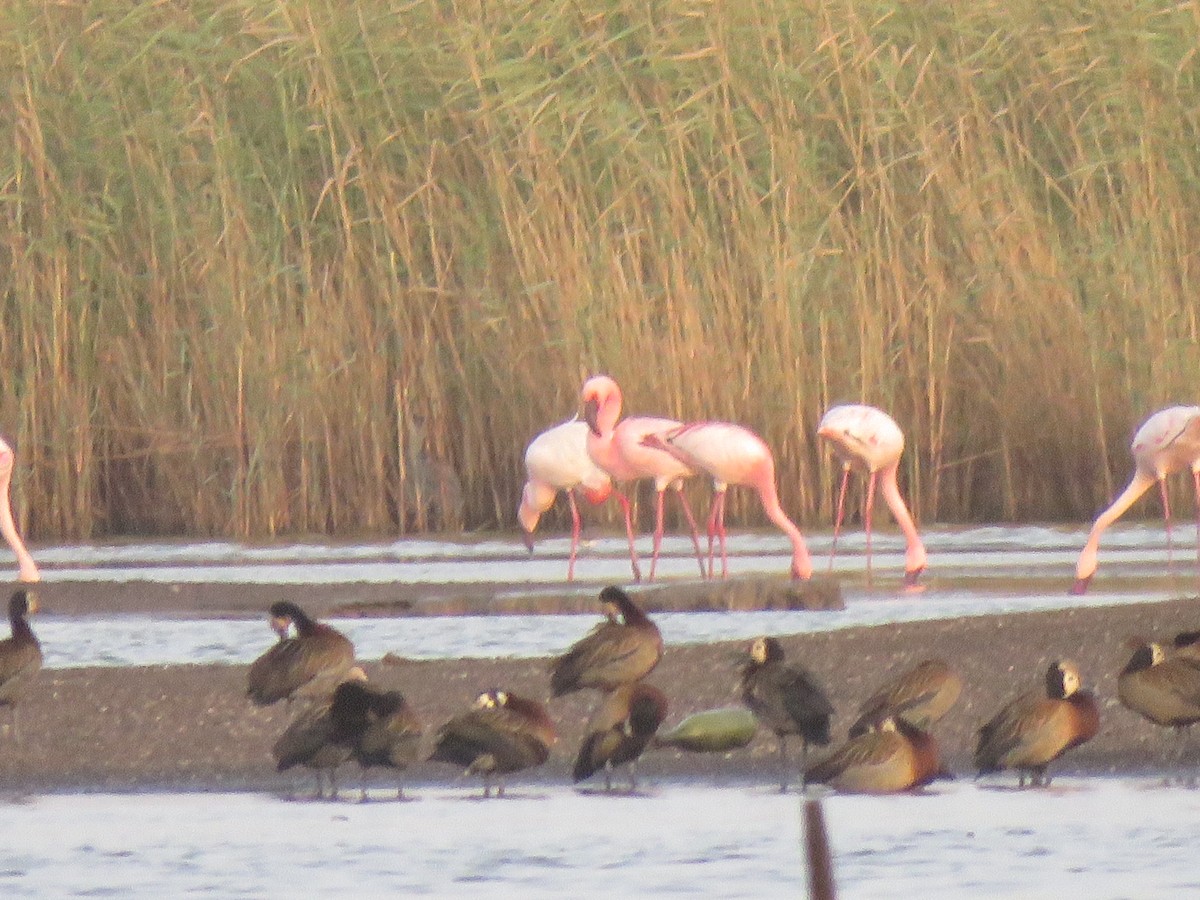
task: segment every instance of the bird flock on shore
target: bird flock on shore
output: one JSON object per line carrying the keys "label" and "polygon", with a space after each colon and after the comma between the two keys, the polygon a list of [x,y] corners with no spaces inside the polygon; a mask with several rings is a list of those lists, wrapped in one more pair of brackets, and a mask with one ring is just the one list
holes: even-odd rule
{"label": "bird flock on shore", "polygon": [[[944,766],[933,728],[955,704],[964,688],[961,676],[944,659],[927,659],[884,683],[861,702],[844,741],[810,760],[811,747],[830,747],[834,707],[818,676],[786,658],[781,640],[766,635],[752,641],[735,672],[742,706],[701,711],[660,734],[671,704],[665,693],[645,680],[664,656],[664,643],[657,625],[624,589],[611,585],[599,592],[603,620],[548,665],[546,702],[497,687],[481,692],[471,706],[436,729],[432,750],[422,757],[419,749],[424,731],[421,720],[399,691],[370,686],[347,638],[329,625],[312,620],[297,605],[283,601],[270,607],[270,623],[281,638],[249,668],[247,694],[254,703],[306,702],[272,749],[280,771],[302,764],[317,772],[318,796],[324,795],[323,777],[336,796],[335,771],[344,763],[356,761],[364,772],[373,766],[396,771],[402,798],[404,772],[422,760],[453,765],[465,776],[483,777],[483,796],[504,794],[505,776],[544,764],[558,739],[551,709],[556,699],[583,690],[598,696],[571,767],[573,782],[581,783],[602,772],[605,792],[613,790],[615,771],[624,767],[630,792],[637,790],[636,763],[648,749],[667,748],[696,753],[728,753],[748,746],[760,726],[777,740],[780,790],[787,791],[794,764],[786,749],[789,736],[800,740],[803,785],[823,785],[841,792],[881,794],[909,791],[953,775]],[[1047,768],[1064,754],[1095,737],[1100,728],[1100,707],[1074,662],[1062,658],[1049,664],[1039,685],[1022,690],[977,729],[972,761],[978,776],[1013,770],[1021,787],[1048,785]],[[1180,632],[1169,644],[1136,640],[1128,663],[1117,677],[1119,702],[1157,725],[1182,731],[1200,719],[1200,633]]]}
{"label": "bird flock on shore", "polygon": [[[606,791],[617,768],[626,766],[631,791],[636,785],[635,762],[651,746],[724,753],[748,745],[760,724],[777,736],[782,790],[789,782],[788,736],[800,738],[804,784],[824,784],[843,791],[881,793],[908,790],[948,776],[931,729],[957,701],[963,681],[945,661],[929,658],[864,699],[845,741],[810,763],[809,748],[830,746],[833,706],[815,675],[785,657],[781,641],[767,635],[754,641],[741,663],[739,683],[743,707],[699,712],[662,735],[670,700],[645,679],[664,655],[657,626],[623,589],[612,585],[599,593],[605,619],[549,666],[549,701],[581,690],[599,695],[571,773],[577,783],[603,772]],[[726,574],[725,494],[731,485],[754,489],[768,517],[790,538],[792,578],[808,579],[814,571],[802,534],[778,502],[773,455],[761,438],[747,427],[727,422],[683,422],[652,416],[621,417],[621,391],[612,377],[589,377],[580,393],[584,416],[542,432],[527,448],[528,473],[517,516],[529,547],[540,517],[565,490],[573,519],[568,579],[572,579],[581,526],[574,492],[596,503],[614,495],[622,506],[634,581],[642,578],[626,484],[651,478],[656,490],[655,530],[648,579],[655,574],[663,534],[665,491],[673,488],[686,515],[702,579]],[[342,764],[388,768],[401,774],[421,760],[422,721],[400,692],[371,684],[347,637],[285,600],[271,606],[269,622],[279,639],[249,667],[246,694],[253,705],[295,704],[298,710],[271,750],[280,771],[303,765],[318,772],[318,795],[337,793],[334,774]],[[1021,693],[978,729],[973,761],[979,775],[1015,769],[1022,784],[1044,785],[1049,764],[1095,736],[1100,728],[1099,706],[1074,662],[1061,658],[1046,669],[1043,686]],[[484,795],[503,794],[505,776],[542,765],[558,738],[547,704],[499,687],[480,692],[472,706],[438,727],[428,759],[484,779]],[[917,590],[928,559],[915,524],[898,488],[897,474],[904,441],[900,427],[883,411],[860,404],[830,408],[816,429],[843,465],[833,545],[842,525],[848,476],[855,469],[868,474],[864,519],[869,541],[874,495],[881,492],[906,538],[904,590]],[[1136,472],[1125,490],[1096,520],[1077,563],[1072,593],[1084,593],[1095,572],[1101,534],[1152,485],[1158,482],[1170,530],[1165,478],[1187,468],[1195,479],[1200,516],[1200,406],[1159,410],[1137,431],[1132,446]],[[1161,641],[1131,641],[1132,656],[1118,678],[1118,700],[1150,721],[1182,732],[1200,719],[1200,630]],[[12,448],[0,438],[0,531],[14,552],[23,584],[9,599],[10,637],[0,642],[0,705],[10,709],[12,736],[19,741],[17,701],[42,664],[41,648],[26,618],[37,611],[38,570],[15,528],[8,495],[14,460]],[[696,522],[682,491],[683,481],[700,473],[712,479],[713,497],[707,521],[707,551],[701,548]]]}
{"label": "bird flock on shore", "polygon": [[[928,659],[881,685],[859,705],[845,741],[810,762],[810,746],[829,747],[834,708],[818,678],[801,665],[786,660],[781,640],[767,635],[752,641],[736,675],[743,706],[692,713],[669,732],[659,733],[670,708],[666,694],[644,680],[663,658],[664,646],[659,628],[624,589],[610,585],[599,593],[604,619],[548,665],[547,703],[496,686],[480,693],[472,705],[436,729],[433,749],[422,757],[423,721],[399,690],[374,686],[356,660],[352,642],[334,627],[311,618],[295,603],[280,601],[269,607],[269,623],[278,638],[248,669],[246,695],[252,705],[294,704],[298,710],[271,749],[279,772],[301,765],[317,772],[317,796],[337,796],[335,773],[345,763],[359,764],[365,800],[367,770],[383,767],[398,774],[398,796],[404,798],[404,773],[423,759],[453,765],[465,776],[481,776],[484,796],[504,794],[505,776],[544,764],[559,738],[547,704],[574,691],[594,691],[598,696],[571,771],[577,784],[603,772],[605,791],[612,790],[614,770],[625,766],[630,792],[636,789],[636,761],[651,747],[692,752],[727,753],[748,746],[760,726],[776,735],[781,790],[787,790],[793,764],[786,749],[789,735],[801,741],[803,783],[854,793],[890,793],[911,790],[948,776],[932,728],[953,707],[964,687],[960,675],[942,659]],[[1047,784],[1046,768],[1065,753],[1095,737],[1100,727],[1099,705],[1074,662],[1062,658],[1048,666],[1042,686],[1021,692],[977,729],[973,760],[979,776],[1011,769],[1035,786]],[[1117,678],[1119,702],[1149,721],[1182,733],[1200,719],[1200,631],[1187,631],[1165,641],[1132,640],[1132,654]],[[12,737],[20,741],[16,707],[24,688],[41,668],[42,650],[26,618],[38,609],[35,590],[22,587],[13,593],[9,605],[11,635],[0,643],[0,705],[10,708]]]}

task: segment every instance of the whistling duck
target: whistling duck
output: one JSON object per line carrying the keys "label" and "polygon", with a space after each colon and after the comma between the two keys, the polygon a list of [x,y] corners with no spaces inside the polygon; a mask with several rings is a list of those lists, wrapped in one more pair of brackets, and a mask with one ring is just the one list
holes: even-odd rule
{"label": "whistling duck", "polygon": [[666,696],[653,686],[639,682],[619,687],[607,695],[592,718],[574,764],[573,777],[575,782],[583,781],[603,768],[606,792],[612,790],[612,770],[625,763],[629,764],[630,793],[636,789],[636,761],[649,744],[666,715],[668,703]]}
{"label": "whistling duck", "polygon": [[552,694],[556,697],[587,688],[609,691],[642,678],[656,666],[663,654],[663,642],[658,628],[624,591],[614,585],[603,589],[598,597],[604,605],[606,619],[550,664]]}
{"label": "whistling duck", "polygon": [[[1200,720],[1200,659],[1195,654],[1197,649],[1193,640],[1186,640],[1175,655],[1169,656],[1159,643],[1140,643],[1128,663],[1118,676],[1118,697],[1124,706],[1160,726],[1173,727],[1185,737],[1190,726]],[[1182,741],[1178,752],[1182,755],[1184,748]]]}
{"label": "whistling duck", "polygon": [[[317,778],[317,799],[324,796],[324,775],[328,776],[331,798],[337,798],[336,769],[350,759],[361,731],[354,726],[352,718],[349,722],[343,709],[340,716],[332,712],[332,697],[315,702],[299,714],[285,730],[273,745],[272,754],[277,764],[277,771],[283,772],[296,765],[303,765],[315,771]],[[359,667],[352,667],[345,675],[348,681],[366,681],[366,674]]]}
{"label": "whistling duck", "polygon": [[749,744],[756,732],[758,723],[754,713],[744,707],[739,706],[701,711],[688,716],[670,731],[657,734],[654,740],[655,747],[668,747],[693,752],[725,752],[743,747]]}
{"label": "whistling duck", "polygon": [[497,778],[497,796],[504,796],[504,775],[541,765],[548,758],[550,747],[557,739],[554,725],[543,706],[537,702],[505,691],[492,689],[479,695],[471,709],[447,722],[438,732],[436,747],[428,759],[463,766],[465,775],[482,775],[484,779],[484,797],[490,797],[493,777]]}
{"label": "whistling duck", "polygon": [[[354,646],[345,635],[328,625],[313,620],[294,603],[282,601],[270,606],[271,626],[280,636],[280,640],[251,664],[248,674],[248,695],[255,704],[264,706],[297,696],[318,700],[327,698],[344,678],[354,664]],[[295,625],[296,637],[286,637],[290,625]]]}
{"label": "whistling duck", "polygon": [[786,739],[788,735],[799,735],[802,740],[802,752],[805,759],[809,744],[827,745],[830,741],[830,724],[833,708],[826,694],[811,674],[800,666],[785,664],[783,647],[776,638],[760,637],[752,643],[748,658],[741,671],[742,700],[759,719],[776,734],[779,745],[781,772],[781,791],[786,791],[788,782]]}
{"label": "whistling duck", "polygon": [[400,772],[397,797],[404,798],[403,772],[416,761],[423,730],[422,723],[400,691],[386,690],[362,682],[350,681],[339,685],[332,698],[331,711],[335,721],[355,737],[352,754],[363,770],[362,800],[367,800],[366,773],[370,767],[386,767]]}
{"label": "whistling duck", "polygon": [[859,716],[848,732],[851,738],[864,734],[874,725],[891,716],[902,718],[918,729],[926,731],[946,713],[958,699],[962,688],[962,679],[947,663],[939,659],[928,659],[882,686],[858,708]]}
{"label": "whistling duck", "polygon": [[13,593],[9,603],[10,637],[0,641],[0,706],[8,706],[11,711],[13,738],[19,741],[17,704],[27,685],[42,667],[42,652],[38,641],[25,617],[38,611],[37,595],[32,590],[18,589]]}
{"label": "whistling duck", "polygon": [[979,730],[974,761],[981,775],[1005,769],[1018,769],[1020,786],[1024,786],[1025,772],[1030,773],[1031,785],[1049,784],[1045,774],[1047,766],[1068,750],[1089,740],[1098,733],[1100,721],[1098,705],[1092,693],[1081,688],[1081,678],[1077,666],[1068,659],[1050,664],[1045,676],[1045,689],[1030,691],[1010,702]]}
{"label": "whistling duck", "polygon": [[901,717],[886,717],[869,730],[851,738],[831,754],[806,769],[804,776],[804,784],[825,784],[842,792],[880,794],[906,791],[929,783],[941,774],[937,744],[931,735],[913,726]]}

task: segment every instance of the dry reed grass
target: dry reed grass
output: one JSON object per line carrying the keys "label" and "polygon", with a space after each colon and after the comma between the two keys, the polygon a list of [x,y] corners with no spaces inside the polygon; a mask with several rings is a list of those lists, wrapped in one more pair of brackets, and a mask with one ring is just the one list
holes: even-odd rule
{"label": "dry reed grass", "polygon": [[[527,439],[572,412],[583,373],[608,370],[624,385],[630,411],[737,420],[760,430],[777,453],[783,504],[802,521],[828,517],[834,478],[811,432],[826,404],[857,399],[889,408],[909,434],[903,478],[925,520],[1088,518],[1127,474],[1127,435],[1152,408],[1195,399],[1200,229],[1200,15],[1195,4],[984,1],[971,4],[757,0],[749,3],[519,0],[509,3],[356,0],[14,1],[0,10],[0,57],[9,87],[0,229],[4,429],[20,442],[23,525],[37,538],[80,538],[108,534],[344,534],[511,525]],[[464,489],[461,514],[426,508],[411,487],[425,469],[454,473]]]}

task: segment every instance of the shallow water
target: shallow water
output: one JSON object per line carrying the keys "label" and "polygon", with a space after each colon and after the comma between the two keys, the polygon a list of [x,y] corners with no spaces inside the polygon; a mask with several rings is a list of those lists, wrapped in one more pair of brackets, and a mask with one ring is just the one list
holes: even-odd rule
{"label": "shallow water", "polygon": [[[898,594],[903,559],[901,542],[895,534],[875,535],[873,583],[866,582],[865,538],[860,532],[842,536],[834,569],[842,585],[847,609],[827,612],[785,611],[656,614],[668,644],[699,643],[900,622],[1019,611],[1147,602],[1196,593],[1195,526],[1176,526],[1174,550],[1169,552],[1161,524],[1119,525],[1106,537],[1098,577],[1086,597],[1068,596],[1075,558],[1086,531],[1032,526],[933,530],[928,534],[929,564],[923,594]],[[381,580],[412,585],[494,583],[510,593],[563,589],[565,540],[544,539],[538,555],[529,559],[521,546],[505,541],[455,542],[411,541],[354,545],[294,544],[262,548],[223,543],[38,548],[46,582],[77,580],[240,583],[345,583]],[[47,611],[36,620],[48,667],[185,663],[248,663],[274,639],[261,620],[218,620],[92,615],[83,622]],[[559,653],[593,626],[598,617],[538,615],[343,619],[336,623],[354,639],[360,657],[368,661],[390,653],[409,658],[528,657]],[[730,539],[732,574],[780,573],[789,566],[790,548],[777,534],[739,534]],[[606,537],[585,547],[576,590],[592,596],[600,584],[628,580],[625,541]],[[668,540],[662,581],[695,577],[689,541]],[[829,535],[815,535],[810,541],[818,572],[828,564]]]}
{"label": "shallow water", "polygon": [[[514,785],[504,800],[480,801],[470,788],[413,788],[411,802],[303,802],[261,794],[48,795],[0,804],[0,825],[5,835],[0,890],[7,896],[177,896],[191,892],[228,896],[282,897],[335,895],[532,896],[803,896],[805,873],[801,852],[800,797],[756,786],[726,787],[664,782],[634,797],[584,794],[559,786]],[[943,897],[1186,897],[1200,890],[1200,875],[1190,853],[1200,839],[1200,793],[1145,780],[1061,779],[1048,790],[1024,791],[968,783],[947,785],[922,795],[884,798],[829,796],[823,801],[841,898]]]}
{"label": "shallow water", "polygon": [[[256,547],[227,542],[84,545],[34,548],[45,581],[316,583],[476,584],[498,582],[522,587],[564,584],[569,543],[565,537],[542,536],[532,556],[514,536],[509,539],[438,541],[413,539],[367,544],[288,544]],[[954,587],[1001,578],[1046,580],[1065,591],[1072,581],[1075,560],[1088,534],[1086,527],[984,526],[973,528],[934,528],[923,531],[929,558],[928,583]],[[1161,522],[1120,523],[1105,533],[1095,590],[1130,577],[1167,581],[1172,589],[1196,590],[1196,527],[1190,524],[1174,526],[1173,548],[1168,546]],[[732,534],[728,543],[730,574],[786,574],[790,561],[790,546],[777,531]],[[584,542],[576,569],[580,591],[597,584],[628,581],[631,572],[624,537],[609,535]],[[842,534],[831,570],[853,587],[862,583],[866,567],[864,533]],[[873,535],[873,560],[877,584],[883,586],[900,576],[903,565],[903,542],[895,532],[885,531]],[[694,578],[699,573],[688,538],[666,537],[658,571],[661,579]],[[827,571],[832,535],[819,532],[806,537],[817,573]],[[638,543],[644,570],[649,568],[649,540]],[[0,566],[12,560],[0,552]]]}
{"label": "shallow water", "polygon": [[[1033,610],[1169,599],[1168,593],[1103,595],[1069,598],[1063,594],[1022,594],[931,591],[917,597],[851,600],[841,611],[790,611],[659,613],[654,616],[668,646],[748,639],[764,634],[782,635],[833,630],[847,627]],[[160,619],[148,616],[91,617],[84,623],[72,618],[39,615],[36,625],[48,668],[204,663],[248,664],[275,641],[264,620]],[[366,662],[389,653],[412,659],[479,657],[537,658],[562,652],[600,621],[599,616],[575,615],[476,616],[330,619],[354,641],[358,657]]]}
{"label": "shallow water", "polygon": [[[53,794],[0,801],[0,890],[7,896],[104,895],[162,897],[189,893],[265,897],[306,895],[556,896],[798,896],[804,891],[798,794],[780,795],[769,787],[666,782],[635,798],[585,795],[558,784],[515,784],[506,800],[481,802],[472,786],[416,786],[412,803],[291,802],[268,794]],[[1200,793],[1146,779],[1061,779],[1045,791],[1009,791],[1010,782],[940,784],[926,795],[883,798],[829,796],[825,802],[841,897],[1180,897],[1200,891],[1200,877],[1188,851],[1200,844]],[[1086,529],[986,528],[930,532],[928,589],[920,595],[897,595],[903,549],[895,534],[875,536],[875,586],[866,584],[863,535],[843,537],[834,569],[841,580],[848,608],[835,612],[679,613],[656,615],[668,645],[1005,611],[1152,601],[1196,592],[1195,528],[1176,528],[1174,551],[1168,551],[1160,525],[1119,526],[1106,538],[1099,575],[1087,598],[1066,595]],[[544,539],[531,559],[513,542],[401,542],[373,545],[297,545],[257,548],[226,543],[37,548],[45,580],[337,583],[376,581],[411,584],[499,582],[519,591],[562,588],[566,540]],[[272,642],[262,620],[231,621],[96,615],[74,619],[48,614],[35,621],[50,666],[249,661]],[[598,621],[590,615],[338,620],[367,660],[390,652],[405,656],[528,656],[559,652]],[[778,536],[755,534],[730,541],[732,574],[786,572],[790,550]],[[581,593],[629,577],[624,541],[605,537],[586,546],[578,569]],[[688,541],[669,540],[662,571],[666,579],[694,577]],[[829,535],[809,540],[819,572],[824,569]]]}

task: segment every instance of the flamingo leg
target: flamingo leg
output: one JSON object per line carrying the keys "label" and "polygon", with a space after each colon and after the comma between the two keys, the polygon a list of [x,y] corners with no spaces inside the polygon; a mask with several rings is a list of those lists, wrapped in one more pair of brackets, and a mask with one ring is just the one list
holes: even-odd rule
{"label": "flamingo leg", "polygon": [[[631,509],[629,501],[623,492],[613,491],[623,510],[629,548],[634,582],[641,582],[641,574],[635,547],[635,542],[631,517]],[[650,577],[653,578],[653,569]]]}
{"label": "flamingo leg", "polygon": [[676,492],[682,506],[689,528],[702,580],[705,576],[705,568],[703,556],[699,541],[697,524],[683,491],[683,486],[680,482],[677,487]]}
{"label": "flamingo leg", "polygon": [[568,576],[568,582],[573,581],[575,564],[581,529],[581,522],[575,495],[573,490],[568,490],[567,494],[568,502],[572,518],[572,538],[569,557]]}
{"label": "flamingo leg", "polygon": [[827,571],[832,572],[832,566],[844,513],[844,504],[851,468],[848,464],[843,466],[843,471],[835,518],[835,526]]}
{"label": "flamingo leg", "polygon": [[1197,512],[1196,510],[1197,540],[1197,563],[1200,567],[1200,469],[1194,469],[1193,474],[1195,488]]}
{"label": "flamingo leg", "polygon": [[872,523],[874,498],[877,476],[877,472],[871,472],[868,479],[865,514],[865,529],[867,564],[867,583],[869,587],[872,583]]}
{"label": "flamingo leg", "polygon": [[[724,522],[727,491],[720,491],[715,498],[718,505],[717,529],[721,556],[722,567],[721,571],[723,580],[727,578],[726,530]],[[710,554],[710,567],[709,574],[712,578],[712,560]]]}
{"label": "flamingo leg", "polygon": [[719,514],[722,492],[714,492],[707,524],[708,565],[707,578],[711,580],[714,576],[714,538],[717,526],[717,518]]}
{"label": "flamingo leg", "polygon": [[665,488],[656,491],[656,521],[653,539],[653,554],[648,581],[654,581],[657,560],[659,556],[664,529],[664,498]]}
{"label": "flamingo leg", "polygon": [[1168,568],[1173,568],[1173,538],[1171,524],[1171,517],[1169,500],[1166,479],[1160,476],[1158,480],[1163,507],[1168,554]]}

